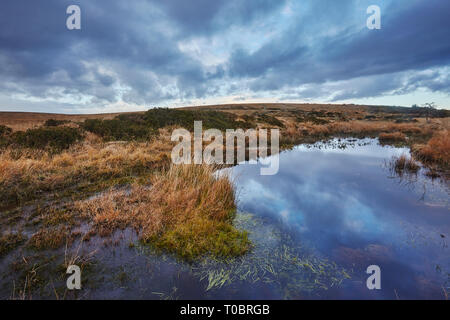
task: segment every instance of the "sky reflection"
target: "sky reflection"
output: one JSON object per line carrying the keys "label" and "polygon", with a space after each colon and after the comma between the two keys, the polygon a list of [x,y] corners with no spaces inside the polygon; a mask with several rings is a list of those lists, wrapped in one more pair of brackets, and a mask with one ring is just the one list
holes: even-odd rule
{"label": "sky reflection", "polygon": [[[363,292],[361,297],[384,298],[395,298],[397,294],[402,298],[442,298],[442,291],[450,266],[450,262],[446,240],[449,234],[449,222],[448,187],[428,179],[420,171],[413,183],[404,184],[397,178],[391,177],[384,161],[404,153],[408,153],[407,149],[379,146],[377,140],[361,140],[346,149],[333,148],[318,144],[313,147],[300,146],[280,155],[280,172],[274,176],[259,176],[259,166],[247,164],[240,165],[231,169],[238,191],[238,203],[241,210],[264,216],[281,225],[300,242],[309,244],[323,255],[356,269],[364,280],[363,273],[369,264],[379,264],[382,268],[384,289],[379,292]],[[353,289],[335,294],[351,297],[361,295]],[[337,145],[338,141],[334,140],[332,144]],[[358,286],[366,287],[364,282]]]}

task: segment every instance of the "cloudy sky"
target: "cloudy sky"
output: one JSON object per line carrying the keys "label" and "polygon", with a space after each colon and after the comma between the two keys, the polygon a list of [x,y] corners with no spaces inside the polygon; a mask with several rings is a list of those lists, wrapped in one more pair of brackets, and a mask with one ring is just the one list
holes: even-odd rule
{"label": "cloudy sky", "polygon": [[[450,109],[450,1],[446,0],[167,0],[136,0],[130,1],[94,0],[0,0],[0,110],[81,113],[143,110],[156,106],[174,106],[250,102],[342,102],[409,106],[415,103],[435,102],[441,107]],[[66,26],[66,8],[73,3],[81,8],[81,30],[68,30]],[[367,9],[371,4],[381,7],[381,30],[370,30],[366,27]]]}

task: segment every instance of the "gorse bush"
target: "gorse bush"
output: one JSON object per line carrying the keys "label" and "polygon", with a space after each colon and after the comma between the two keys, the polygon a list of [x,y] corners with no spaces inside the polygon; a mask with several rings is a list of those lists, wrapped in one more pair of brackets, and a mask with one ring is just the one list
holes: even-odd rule
{"label": "gorse bush", "polygon": [[203,121],[203,129],[215,128],[223,131],[227,129],[246,128],[251,128],[250,122],[238,121],[236,115],[229,113],[213,111],[180,110],[164,108],[156,108],[148,111],[142,114],[125,114],[117,116],[115,119],[109,120],[91,119],[84,122],[81,126],[86,130],[96,134],[107,140],[145,140],[157,133],[157,129],[169,126],[181,127],[191,131],[194,129],[194,121]]}
{"label": "gorse bush", "polygon": [[202,121],[204,130],[213,128],[221,130],[241,128],[250,128],[252,123],[241,121],[237,121],[237,116],[233,114],[225,112],[215,111],[182,110],[163,108],[155,108],[147,111],[143,117],[148,125],[154,128],[161,128],[167,126],[175,126],[185,128],[192,131],[194,127],[194,121]]}
{"label": "gorse bush", "polygon": [[11,135],[12,131],[12,129],[6,126],[2,125],[0,125],[0,148],[7,146],[9,142],[9,136]]}
{"label": "gorse bush", "polygon": [[281,127],[283,128],[284,126],[283,122],[282,122],[275,117],[265,114],[257,114],[258,121],[263,122],[270,125]]}
{"label": "gorse bush", "polygon": [[96,134],[100,136],[105,140],[124,140],[128,141],[135,140],[145,140],[149,138],[154,135],[156,131],[141,121],[134,121],[130,119],[119,117],[115,119],[110,120],[92,119],[85,120],[82,126],[85,130]]}
{"label": "gorse bush", "polygon": [[0,137],[4,137],[10,134],[11,134],[12,130],[12,129],[6,126],[2,125],[0,125]]}
{"label": "gorse bush", "polygon": [[45,121],[44,126],[47,127],[54,127],[62,125],[71,122],[68,120],[61,120],[49,119]]}
{"label": "gorse bush", "polygon": [[13,133],[10,137],[9,144],[21,146],[22,147],[38,149],[49,149],[53,151],[60,151],[68,148],[78,141],[82,140],[83,136],[82,132],[79,128],[61,127],[43,127],[35,129],[29,129],[26,131],[20,131]]}

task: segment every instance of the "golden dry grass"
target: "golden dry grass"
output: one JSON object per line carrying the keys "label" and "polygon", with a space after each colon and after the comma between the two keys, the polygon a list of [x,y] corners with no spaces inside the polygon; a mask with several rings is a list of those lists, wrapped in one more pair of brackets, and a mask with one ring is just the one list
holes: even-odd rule
{"label": "golden dry grass", "polygon": [[200,255],[211,253],[217,256],[239,255],[247,252],[249,245],[246,233],[238,231],[232,227],[231,222],[235,209],[234,193],[232,184],[227,176],[215,176],[212,167],[203,165],[175,165],[151,178],[151,186],[139,185],[133,185],[127,190],[111,190],[93,199],[76,202],[74,207],[78,213],[88,218],[92,223],[94,231],[102,236],[109,236],[115,230],[130,227],[134,228],[140,235],[140,239],[145,243],[150,243],[156,247],[176,253],[180,257],[190,260]]}
{"label": "golden dry grass", "polygon": [[424,145],[417,145],[413,146],[413,151],[416,156],[422,161],[426,162],[437,163],[447,168],[450,166],[450,130],[441,130],[443,131],[436,132],[430,140]]}
{"label": "golden dry grass", "polygon": [[66,243],[70,244],[73,240],[73,239],[69,230],[67,227],[61,226],[63,227],[59,227],[45,228],[41,229],[37,232],[32,235],[27,244],[27,247],[32,249],[39,250],[56,249],[60,247]]}
{"label": "golden dry grass", "polygon": [[398,132],[386,133],[384,132],[379,134],[379,138],[380,142],[406,142],[406,136],[404,133],[400,132],[396,131]]}
{"label": "golden dry grass", "polygon": [[134,177],[159,169],[168,163],[171,149],[171,141],[163,136],[148,143],[102,143],[95,135],[89,134],[86,140],[81,144],[75,146],[68,150],[56,155],[52,155],[47,152],[36,150],[24,150],[8,149],[0,154],[0,199],[3,205],[9,202],[19,201],[29,199],[44,192],[54,192],[70,187],[76,187],[78,183],[93,184],[107,180]]}

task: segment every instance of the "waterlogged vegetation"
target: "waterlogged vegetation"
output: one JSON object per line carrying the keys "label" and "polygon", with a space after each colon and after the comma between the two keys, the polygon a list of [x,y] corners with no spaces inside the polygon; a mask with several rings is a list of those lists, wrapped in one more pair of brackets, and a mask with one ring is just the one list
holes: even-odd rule
{"label": "waterlogged vegetation", "polygon": [[159,249],[174,253],[180,258],[191,261],[198,257],[209,253],[217,257],[239,256],[247,252],[250,246],[246,232],[236,230],[231,224],[236,208],[233,188],[227,176],[215,177],[210,166],[171,166],[168,170],[154,176],[150,181],[150,186],[132,185],[129,189],[122,191],[110,191],[88,200],[75,202],[75,210],[80,214],[88,217],[93,223],[92,231],[104,236],[108,236],[117,229],[123,229],[130,227],[138,231],[140,241],[154,246]]}
{"label": "waterlogged vegetation", "polygon": [[[296,145],[328,140],[341,152],[349,152],[361,145],[373,145],[371,141],[344,138],[378,138],[385,149],[377,150],[380,159],[366,158],[365,163],[385,163],[385,169],[361,173],[360,178],[381,179],[380,186],[398,180],[398,185],[389,188],[402,192],[403,202],[386,210],[401,213],[411,203],[414,193],[403,193],[405,180],[408,186],[423,184],[427,205],[421,210],[438,216],[433,232],[426,223],[421,224],[427,235],[437,233],[444,245],[448,235],[448,221],[441,216],[442,203],[434,198],[448,182],[450,140],[448,118],[444,112],[356,106],[230,105],[230,106],[177,109],[152,109],[147,112],[79,118],[64,117],[40,119],[38,124],[18,131],[22,124],[0,125],[0,294],[3,298],[46,298],[55,299],[125,297],[160,299],[193,298],[273,298],[280,299],[354,297],[347,291],[365,283],[363,264],[389,249],[371,238],[355,244],[341,238],[339,246],[330,251],[325,242],[331,224],[340,235],[346,234],[335,221],[328,222],[327,210],[316,205],[330,200],[329,195],[297,193],[303,183],[275,180],[266,181],[260,186],[270,186],[270,190],[250,189],[234,174],[244,167],[248,182],[259,183],[259,175],[252,176],[257,167],[236,166],[228,175],[216,175],[214,166],[170,166],[170,154],[174,145],[170,138],[172,129],[182,127],[192,131],[195,119],[203,121],[203,129],[279,128],[284,158],[297,153]],[[347,181],[352,174],[348,173],[325,185],[338,186],[349,191],[340,199],[354,198],[345,205],[367,216],[367,209],[354,200],[360,194],[348,187],[360,182]],[[65,286],[65,268],[75,262],[83,269],[83,293],[69,292]],[[269,194],[286,189],[280,196],[294,194],[305,207],[292,211],[292,200],[280,202]],[[436,262],[442,277],[448,268],[441,260],[443,253],[432,247],[426,259]],[[344,171],[345,167],[335,167],[335,163],[352,163],[356,154],[344,161],[326,162],[327,176]],[[439,282],[439,292],[425,293],[421,296],[442,297],[442,279],[432,275],[432,291]],[[310,172],[325,159],[322,155],[301,165]],[[282,176],[295,176],[290,165],[281,163],[279,167],[288,171]],[[374,223],[365,231],[374,236],[380,225]],[[325,215],[316,225],[307,221],[318,214]],[[308,177],[308,186],[323,185],[313,179],[323,175]],[[356,212],[346,224],[359,224]],[[391,292],[367,298],[392,298]],[[303,217],[301,223],[292,223],[291,217]],[[337,206],[332,217],[341,217]],[[319,145],[308,145],[313,150],[323,148]],[[248,192],[254,196],[253,201],[248,200]],[[396,238],[394,250],[400,250]],[[398,150],[394,155],[384,150]],[[410,260],[393,261],[394,265]],[[428,271],[411,268],[417,273]],[[414,244],[420,238],[414,233]],[[337,136],[344,140],[329,140]],[[377,209],[376,202],[368,206]]]}
{"label": "waterlogged vegetation", "polygon": [[25,241],[25,237],[20,233],[7,233],[0,236],[0,257],[7,254],[8,253],[17,247]]}
{"label": "waterlogged vegetation", "polygon": [[241,212],[235,220],[235,224],[239,229],[250,230],[255,247],[252,252],[243,257],[232,258],[225,261],[216,259],[206,259],[194,267],[193,273],[207,282],[206,291],[216,291],[224,287],[241,287],[243,283],[269,288],[272,292],[269,296],[287,299],[297,299],[308,296],[319,296],[331,288],[341,285],[343,281],[351,279],[350,271],[338,266],[335,262],[319,257],[315,252],[292,239],[288,233],[283,231],[276,226],[253,214]]}

